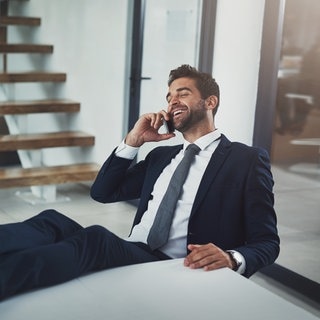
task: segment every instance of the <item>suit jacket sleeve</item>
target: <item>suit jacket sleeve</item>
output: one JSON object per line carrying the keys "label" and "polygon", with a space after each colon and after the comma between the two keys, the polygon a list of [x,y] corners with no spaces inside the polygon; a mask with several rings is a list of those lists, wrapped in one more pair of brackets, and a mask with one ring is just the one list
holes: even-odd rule
{"label": "suit jacket sleeve", "polygon": [[108,203],[135,199],[140,198],[141,185],[143,185],[144,177],[143,161],[141,164],[131,167],[133,161],[115,156],[115,149],[113,152],[105,162],[101,168],[91,188],[90,194],[93,199],[102,203]]}
{"label": "suit jacket sleeve", "polygon": [[248,171],[244,196],[244,220],[245,240],[244,244],[235,249],[244,255],[247,265],[245,276],[249,277],[258,270],[263,267],[273,263],[279,255],[280,248],[279,245],[280,241],[277,230],[277,220],[274,208],[273,179],[270,169],[269,156],[263,149],[257,149],[254,159]]}

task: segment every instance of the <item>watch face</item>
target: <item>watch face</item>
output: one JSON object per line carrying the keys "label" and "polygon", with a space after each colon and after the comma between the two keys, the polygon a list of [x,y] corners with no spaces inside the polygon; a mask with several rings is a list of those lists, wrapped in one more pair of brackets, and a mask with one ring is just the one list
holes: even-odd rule
{"label": "watch face", "polygon": [[234,251],[229,251],[230,254],[236,264],[236,268],[235,266],[234,271],[237,271],[242,264],[242,262],[241,258],[240,258],[238,253]]}

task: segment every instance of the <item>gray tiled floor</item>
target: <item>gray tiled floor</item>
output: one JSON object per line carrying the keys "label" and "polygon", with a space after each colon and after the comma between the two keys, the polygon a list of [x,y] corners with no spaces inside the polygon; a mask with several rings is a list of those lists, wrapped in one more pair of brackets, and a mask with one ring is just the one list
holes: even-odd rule
{"label": "gray tiled floor", "polygon": [[316,282],[320,283],[320,259],[319,255],[320,239],[320,177],[310,177],[292,173],[288,170],[274,167],[273,171],[275,182],[275,203],[278,219],[279,232],[281,240],[281,252],[277,262],[282,265]]}
{"label": "gray tiled floor", "polygon": [[[273,168],[275,180],[276,208],[278,215],[278,223],[281,240],[281,252],[278,263],[319,282],[319,269],[320,265],[319,261],[320,231],[319,206],[320,180],[294,175],[280,168]],[[24,220],[45,209],[53,208],[65,214],[74,219],[84,226],[95,224],[103,225],[122,237],[126,236],[129,232],[135,211],[135,207],[127,203],[101,204],[94,201],[90,198],[88,185],[82,184],[71,184],[58,187],[59,194],[70,197],[70,201],[66,201],[51,203],[37,203],[33,205],[26,202],[16,195],[17,189],[0,189],[0,224]],[[313,302],[305,298],[261,274],[257,273],[250,279],[258,284],[288,300],[306,309],[320,317],[320,307]],[[21,188],[19,192],[29,192],[28,188]]]}
{"label": "gray tiled floor", "polygon": [[[130,229],[133,217],[136,209],[131,205],[126,203],[102,204],[96,202],[90,198],[88,186],[81,184],[68,184],[70,185],[59,186],[58,191],[59,195],[69,197],[70,201],[60,201],[53,203],[41,203],[31,204],[25,201],[20,197],[16,195],[18,189],[8,189],[0,190],[0,224],[24,220],[48,208],[52,208],[74,219],[84,226],[95,224],[99,224],[111,229],[116,233],[121,236],[127,235]],[[29,188],[20,188],[18,193],[29,193]]]}

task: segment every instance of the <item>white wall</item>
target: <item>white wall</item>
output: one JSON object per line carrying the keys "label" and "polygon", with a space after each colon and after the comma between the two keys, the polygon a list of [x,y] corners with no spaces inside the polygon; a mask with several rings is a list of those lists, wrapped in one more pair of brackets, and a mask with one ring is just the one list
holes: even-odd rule
{"label": "white wall", "polygon": [[68,129],[69,125],[75,130],[79,129],[93,134],[96,138],[95,148],[80,150],[75,149],[68,155],[63,148],[57,158],[55,150],[46,150],[45,155],[45,163],[50,164],[58,161],[68,162],[75,158],[80,161],[92,160],[101,163],[107,155],[122,138],[123,132],[122,124],[125,100],[125,89],[127,37],[128,0],[107,1],[103,0],[95,0],[91,1],[83,0],[32,0],[24,3],[10,2],[11,14],[24,14],[30,16],[40,17],[43,21],[39,28],[21,27],[10,27],[9,42],[30,42],[54,45],[54,52],[51,56],[44,58],[39,55],[9,55],[8,71],[47,70],[67,73],[67,82],[61,85],[43,84],[16,84],[14,90],[6,88],[6,92],[11,98],[22,99],[32,99],[58,96],[75,100],[81,102],[81,112],[77,115],[47,115],[29,116],[28,125],[30,131],[54,131],[58,129]]}
{"label": "white wall", "polygon": [[[28,117],[29,131],[54,131],[58,129],[80,129],[93,134],[96,138],[95,146],[84,151],[75,150],[70,153],[62,149],[57,158],[56,151],[46,150],[45,161],[48,165],[63,161],[93,161],[101,163],[123,137],[123,121],[126,111],[128,71],[127,53],[130,48],[131,29],[128,25],[130,0],[95,0],[91,1],[81,0],[32,0],[21,4],[10,3],[12,14],[24,14],[41,17],[42,25],[35,29],[23,27],[10,27],[9,42],[19,42],[28,40],[35,43],[54,44],[54,54],[44,59],[41,55],[9,55],[9,71],[40,69],[67,72],[67,82],[61,85],[43,84],[18,84],[12,89],[2,85],[0,96],[5,98],[28,99],[43,98],[55,96],[77,100],[81,103],[81,112],[77,115],[43,115]],[[221,87],[221,105],[217,116],[216,125],[232,140],[236,140],[251,144],[252,139],[255,104],[256,99],[264,0],[218,0],[218,6],[213,69],[215,76]]]}
{"label": "white wall", "polygon": [[216,126],[219,128],[232,140],[240,141],[250,145],[252,144],[255,111],[261,46],[262,27],[264,10],[264,0],[218,0],[216,29],[214,49],[213,70],[213,74],[220,85],[221,95],[221,103],[216,118]]}

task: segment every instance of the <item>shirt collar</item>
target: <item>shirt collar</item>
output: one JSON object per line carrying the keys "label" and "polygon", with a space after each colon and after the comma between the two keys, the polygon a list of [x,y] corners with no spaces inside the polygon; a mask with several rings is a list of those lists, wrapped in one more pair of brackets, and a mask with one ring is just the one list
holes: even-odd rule
{"label": "shirt collar", "polygon": [[[200,147],[201,150],[203,150],[207,148],[211,143],[221,138],[221,133],[219,129],[217,129],[197,139],[194,143],[195,144]],[[185,140],[184,141],[183,150],[187,149],[185,148],[191,143]]]}

